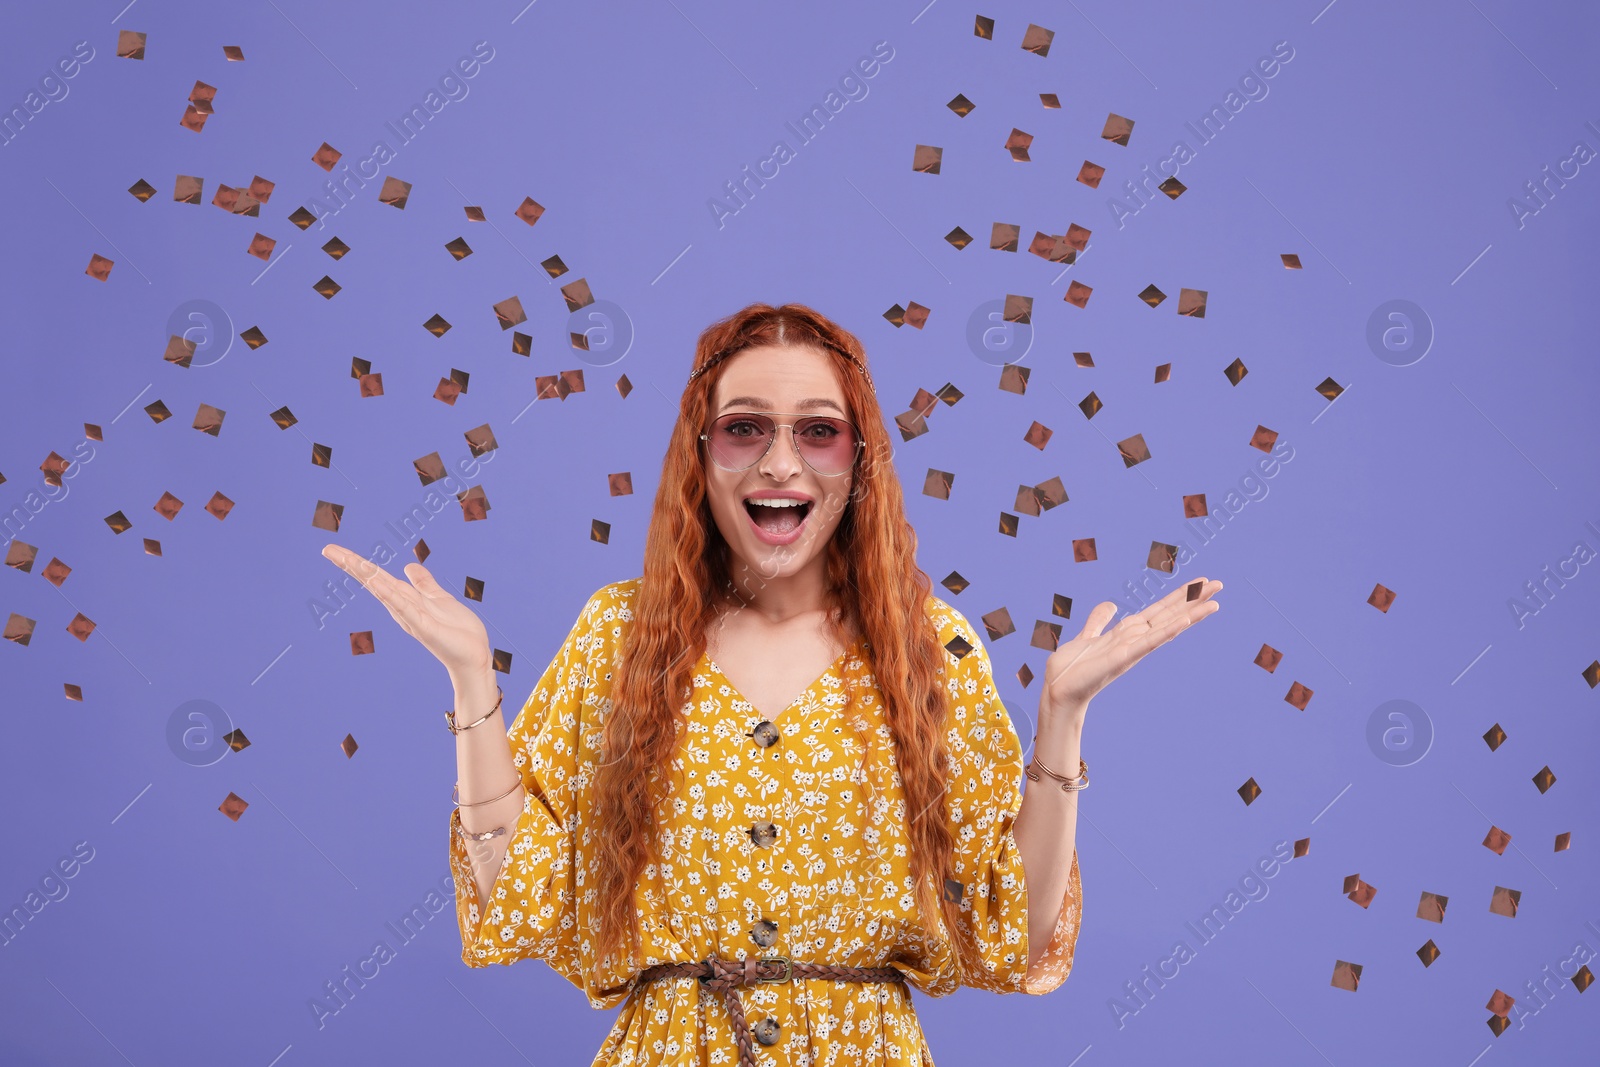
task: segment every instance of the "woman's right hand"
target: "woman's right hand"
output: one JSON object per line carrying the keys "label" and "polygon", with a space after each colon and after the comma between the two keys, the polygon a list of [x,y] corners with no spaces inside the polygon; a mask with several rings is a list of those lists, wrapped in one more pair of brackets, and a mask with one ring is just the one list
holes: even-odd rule
{"label": "woman's right hand", "polygon": [[492,665],[492,651],[485,626],[475,612],[444,589],[420,563],[408,563],[403,571],[411,584],[406,584],[362,557],[338,545],[329,543],[322,551],[323,556],[360,581],[383,605],[406,633],[415,638],[446,667],[453,679],[465,679],[487,675]]}

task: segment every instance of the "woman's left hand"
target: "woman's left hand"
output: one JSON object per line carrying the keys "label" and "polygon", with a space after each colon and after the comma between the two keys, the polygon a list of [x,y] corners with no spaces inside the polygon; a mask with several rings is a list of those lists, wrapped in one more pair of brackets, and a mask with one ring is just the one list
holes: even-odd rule
{"label": "woman's left hand", "polygon": [[[1107,633],[1101,633],[1118,608],[1112,601],[1101,602],[1093,608],[1078,635],[1049,655],[1045,667],[1045,682],[1041,695],[1041,717],[1060,715],[1081,719],[1090,699],[1155,648],[1173,639],[1177,634],[1220,609],[1220,604],[1211,598],[1224,587],[1222,582],[1200,578],[1183,584],[1135,614],[1125,617]],[[1186,590],[1197,582],[1201,585],[1198,596],[1190,601]]]}

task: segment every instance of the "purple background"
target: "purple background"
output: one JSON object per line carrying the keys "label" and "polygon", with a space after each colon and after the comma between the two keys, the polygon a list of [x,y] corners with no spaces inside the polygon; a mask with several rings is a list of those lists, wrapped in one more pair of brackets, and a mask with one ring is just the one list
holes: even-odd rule
{"label": "purple background", "polygon": [[[0,952],[0,1059],[8,1063],[587,1063],[612,1021],[542,964],[469,971],[445,911],[320,1029],[308,1003],[444,878],[453,746],[437,720],[451,696],[443,670],[364,592],[319,630],[309,604],[339,572],[317,553],[325,542],[411,551],[384,526],[424,500],[413,458],[466,459],[465,431],[489,422],[500,446],[479,477],[494,510],[469,526],[453,503],[426,526],[430,568],[449,589],[478,576],[495,646],[514,654],[506,700],[521,703],[591,591],[637,573],[658,469],[698,330],[753,300],[806,302],[862,337],[888,418],[949,381],[967,394],[896,451],[925,570],[972,582],[953,602],[973,620],[1004,605],[1019,629],[986,645],[1025,741],[1045,653],[1027,642],[1059,592],[1083,615],[1141,575],[1150,543],[1185,538],[1181,496],[1206,491],[1213,509],[1262,456],[1247,443],[1262,423],[1295,451],[1180,576],[1222,578],[1224,610],[1097,698],[1083,740],[1094,778],[1078,829],[1086,902],[1073,975],[1047,1000],[965,991],[918,1007],[938,1062],[1137,1063],[1226,1049],[1243,1063],[1593,1063],[1600,991],[1580,996],[1561,970],[1577,943],[1600,949],[1596,701],[1580,672],[1600,654],[1600,563],[1589,562],[1520,627],[1507,601],[1600,534],[1592,325],[1600,164],[1588,164],[1520,227],[1507,202],[1581,140],[1600,150],[1595,9],[1575,3],[985,4],[995,39],[975,38],[971,5],[534,4],[136,4],[19,9],[0,43],[0,103],[9,110],[81,39],[95,56],[0,152],[5,241],[6,416],[0,423],[0,514],[25,516],[5,533],[40,549],[32,573],[0,573],[0,610],[39,621],[29,646],[5,642],[0,907],[16,907],[80,840],[95,854]],[[375,179],[323,229],[286,221],[329,178],[308,159],[327,140],[355,164],[380,137],[398,150],[384,171],[415,185],[403,212],[378,202]],[[1009,292],[1036,298],[1027,395],[1011,394],[965,341],[969,314]],[[624,311],[635,338],[620,362],[572,351],[559,285],[579,277]],[[215,703],[253,744],[198,768],[168,748],[168,719],[191,699]],[[1391,298],[1420,304],[1437,335],[1420,363],[1393,367],[1367,346],[1368,315]],[[1277,840],[1312,842],[1207,945],[1188,931]],[[1391,698],[1420,705],[1434,738],[1419,763],[1391,767],[1368,746],[1368,717]],[[1196,149],[1180,200],[1159,199],[1118,225],[1107,202],[1181,137]],[[387,129],[481,39],[495,55],[408,145]],[[170,315],[191,299],[214,303],[217,361],[184,369],[162,361]],[[895,54],[809,145],[786,130],[881,40]],[[1281,40],[1295,55],[1208,145],[1187,131]],[[782,138],[796,156],[720,229],[706,203]],[[1183,938],[1197,955],[1119,1028],[1110,1001]],[[1017,487],[1060,475],[1071,502],[999,535]],[[43,459],[79,446],[88,421],[105,439],[37,515]],[[1070,272],[1026,253],[1028,239],[1075,222],[1094,234]],[[261,175],[278,183],[258,219],[218,211],[212,193]],[[528,310],[533,356],[514,356],[489,307],[515,293]],[[534,377],[582,367],[587,391],[534,404]],[[177,124],[195,78],[219,87],[202,133]],[[1518,998],[1512,1029],[1495,1039],[1484,1006],[1497,987]],[[894,329],[881,313],[913,299],[933,309],[925,329]],[[449,407],[430,396],[453,367],[471,372],[470,390]],[[371,359],[387,395],[361,399],[349,359]],[[1210,292],[1204,320],[1174,315],[1180,286]],[[143,62],[116,58],[118,28],[149,33]],[[1047,58],[1018,48],[1030,20],[1056,31]],[[206,178],[202,206],[171,201],[177,173]],[[987,248],[993,221],[1022,226],[1022,252]],[[1128,147],[1099,139],[1109,111],[1137,121]],[[1113,443],[1137,432],[1154,458],[1127,470]],[[1414,917],[1422,890],[1450,897],[1442,926]],[[1034,135],[1031,163],[1014,163],[1002,146],[1014,125]],[[219,438],[189,428],[201,402],[227,410]],[[310,525],[317,500],[345,505],[337,536]],[[920,494],[929,467],[956,474],[948,502]],[[1336,959],[1365,967],[1359,993],[1329,985]],[[916,144],[944,147],[941,175],[912,172]],[[1522,891],[1515,920],[1488,912],[1495,885]],[[1366,910],[1340,894],[1353,872],[1379,890]],[[1547,966],[1561,978],[1542,1010],[1526,986]],[[244,252],[257,230],[279,240],[271,267]],[[1098,191],[1073,181],[1085,157],[1108,168]],[[531,230],[511,212],[529,194],[548,209]],[[352,659],[347,634],[371,629],[378,654]],[[1503,856],[1480,845],[1492,821],[1514,835]],[[60,590],[38,577],[53,556],[74,568]],[[1095,536],[1099,561],[1073,564],[1070,540]],[[1273,675],[1251,663],[1263,641],[1285,652]],[[215,810],[230,790],[251,804],[237,824]],[[169,490],[187,505],[170,524],[150,509]],[[1095,288],[1085,310],[1061,301],[1072,278]],[[1313,388],[1328,375],[1350,389],[1331,409]],[[105,284],[83,274],[93,252],[117,261]],[[1033,419],[1055,431],[1042,453],[1021,440]],[[1386,615],[1364,602],[1378,581],[1398,592]],[[78,610],[99,626],[84,644],[64,630]],[[609,497],[606,474],[630,470],[635,494]],[[216,490],[236,501],[225,522],[201,510]],[[1305,712],[1282,700],[1296,679],[1316,692]],[[572,271],[553,283],[536,264],[555,253]],[[1092,388],[1106,406],[1090,423],[1075,406]],[[1135,298],[1151,282],[1171,297],[1154,311]],[[310,464],[311,442],[332,445],[333,470]],[[337,234],[353,251],[335,263],[318,246]],[[456,325],[438,340],[420,327],[435,312]],[[311,289],[327,273],[345,288],[329,302]],[[1559,780],[1544,796],[1529,781],[1547,763]],[[457,263],[442,246],[461,235],[476,253]],[[941,238],[957,224],[976,239],[959,252]],[[1498,721],[1510,739],[1493,753],[1480,736]],[[1252,775],[1264,793],[1247,807],[1234,790]],[[253,325],[271,340],[253,352],[235,338]],[[120,508],[134,527],[115,537],[102,520]],[[1430,937],[1443,951],[1430,969],[1413,954]],[[266,416],[285,404],[300,422],[284,432]],[[965,119],[943,106],[959,92],[978,105]],[[158,191],[143,205],[124,190],[142,177]],[[156,425],[141,408],[159,398],[175,417]]]}

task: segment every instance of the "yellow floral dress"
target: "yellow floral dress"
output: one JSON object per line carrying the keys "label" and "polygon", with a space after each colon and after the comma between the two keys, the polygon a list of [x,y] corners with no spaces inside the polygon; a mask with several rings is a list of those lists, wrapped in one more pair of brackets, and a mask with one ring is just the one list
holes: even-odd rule
{"label": "yellow floral dress", "polygon": [[[726,1004],[685,977],[632,986],[638,970],[656,963],[756,956],[862,966],[895,966],[919,992],[940,997],[963,985],[999,992],[1049,993],[1071,970],[1081,917],[1081,887],[1076,852],[1052,943],[1033,969],[1027,968],[1028,902],[1022,860],[1013,833],[1023,778],[1020,740],[996,691],[986,650],[962,613],[930,595],[927,612],[944,645],[958,637],[972,647],[963,657],[947,651],[946,680],[951,697],[949,745],[956,767],[945,802],[957,834],[951,877],[960,883],[960,915],[981,951],[983,970],[962,970],[953,944],[923,935],[914,917],[904,793],[890,754],[891,737],[865,643],[859,639],[769,724],[705,654],[697,663],[682,714],[688,724],[680,753],[682,786],[659,802],[660,862],[648,865],[635,894],[644,958],[627,970],[598,971],[594,953],[597,828],[578,816],[588,811],[618,657],[641,578],[608,584],[593,595],[509,730],[508,741],[529,793],[482,914],[456,811],[450,817],[450,858],[465,965],[476,967],[543,958],[601,1009],[623,1006],[592,1067],[737,1064],[737,1051]],[[906,984],[798,979],[737,988],[748,1022],[776,1021],[776,1041],[754,1047],[761,1066],[872,1065],[932,1067]]]}

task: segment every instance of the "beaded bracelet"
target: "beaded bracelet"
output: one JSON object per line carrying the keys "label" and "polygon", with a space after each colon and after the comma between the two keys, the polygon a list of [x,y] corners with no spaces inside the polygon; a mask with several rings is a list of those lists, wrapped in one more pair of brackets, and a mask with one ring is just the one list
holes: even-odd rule
{"label": "beaded bracelet", "polygon": [[457,822],[457,834],[463,838],[481,842],[507,833],[506,827],[502,826],[480,833],[473,833],[467,831]]}

